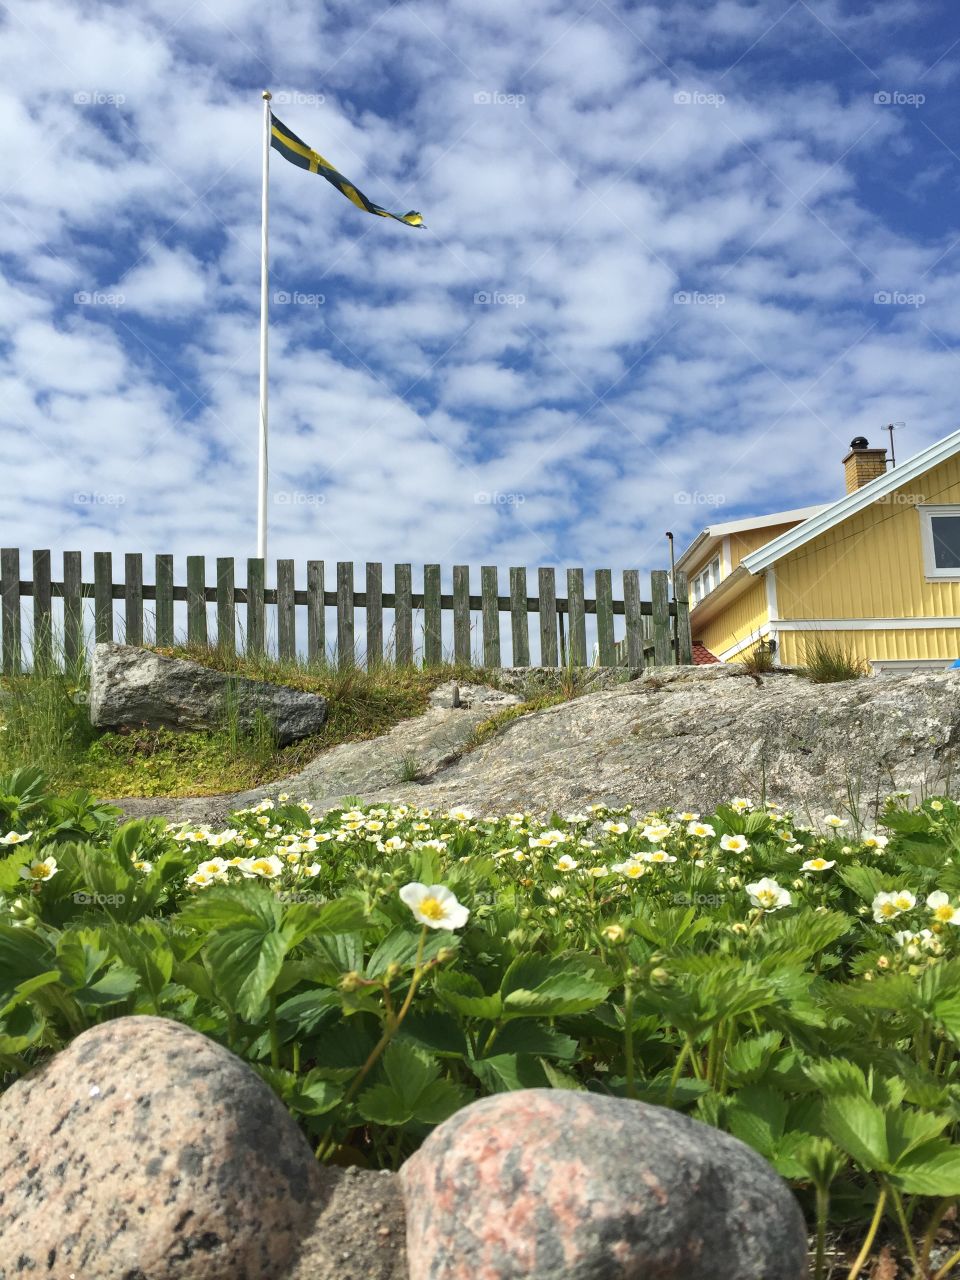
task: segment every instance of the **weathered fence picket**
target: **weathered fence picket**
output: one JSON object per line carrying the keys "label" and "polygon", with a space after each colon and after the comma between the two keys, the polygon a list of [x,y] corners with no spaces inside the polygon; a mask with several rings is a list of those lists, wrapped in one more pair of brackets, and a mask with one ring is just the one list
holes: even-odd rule
{"label": "weathered fence picket", "polygon": [[[509,614],[510,666],[530,666],[530,613],[538,614],[540,664],[587,666],[587,615],[596,616],[597,658],[604,666],[688,663],[692,660],[686,576],[677,572],[671,601],[669,575],[661,569],[651,573],[650,600],[641,600],[639,570],[622,571],[622,599],[614,599],[613,574],[608,568],[594,570],[594,598],[586,598],[583,568],[566,569],[566,597],[558,597],[555,568],[538,567],[535,597],[528,595],[528,568],[509,567],[509,594],[500,596],[497,566],[480,566],[479,595],[472,595],[469,566],[452,566],[452,594],[443,594],[440,564],[424,565],[422,592],[414,592],[411,564],[393,565],[393,592],[383,591],[383,564],[367,563],[362,591],[355,590],[353,562],[337,562],[335,590],[326,590],[324,561],[307,560],[305,589],[296,589],[297,564],[291,559],[276,560],[276,588],[266,589],[266,563],[260,558],[247,559],[245,586],[237,586],[234,557],[217,557],[215,586],[207,586],[205,557],[186,556],[186,585],[175,585],[173,556],[156,555],[153,585],[144,581],[142,554],[126,553],[122,583],[112,582],[113,558],[109,552],[93,553],[93,582],[82,581],[81,552],[64,552],[62,580],[53,581],[50,551],[33,551],[31,580],[21,579],[21,552],[15,548],[0,548],[0,669],[5,676],[22,671],[22,605],[27,596],[33,599],[33,664],[53,663],[53,599],[63,600],[63,653],[71,670],[84,654],[83,603],[92,598],[96,642],[114,640],[114,602],[123,601],[122,641],[142,645],[146,601],[154,605],[154,645],[174,646],[174,602],[186,602],[187,643],[208,646],[208,604],[215,604],[216,646],[231,654],[237,653],[237,606],[245,606],[244,650],[253,656],[266,654],[266,608],[276,605],[277,655],[281,661],[293,661],[297,654],[297,608],[306,606],[307,661],[330,660],[345,666],[356,664],[356,611],[365,611],[366,665],[371,668],[391,656],[399,665],[412,665],[418,648],[427,667],[447,659],[502,666],[501,614]],[[333,607],[336,619],[336,653],[326,653],[326,609]],[[443,623],[452,613],[452,647],[444,651]],[[414,644],[414,612],[422,616],[422,646]],[[392,636],[385,641],[385,611],[393,613]],[[624,619],[624,637],[615,637],[615,618]],[[475,614],[480,624],[475,642],[473,628]]]}

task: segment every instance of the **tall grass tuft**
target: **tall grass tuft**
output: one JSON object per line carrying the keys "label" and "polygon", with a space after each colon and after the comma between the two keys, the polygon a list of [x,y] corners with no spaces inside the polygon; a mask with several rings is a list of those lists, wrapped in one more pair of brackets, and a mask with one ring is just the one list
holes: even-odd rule
{"label": "tall grass tuft", "polygon": [[869,675],[869,665],[851,649],[841,643],[826,640],[822,635],[817,635],[813,641],[809,641],[804,644],[804,663],[799,672],[815,683],[831,683],[858,679]]}

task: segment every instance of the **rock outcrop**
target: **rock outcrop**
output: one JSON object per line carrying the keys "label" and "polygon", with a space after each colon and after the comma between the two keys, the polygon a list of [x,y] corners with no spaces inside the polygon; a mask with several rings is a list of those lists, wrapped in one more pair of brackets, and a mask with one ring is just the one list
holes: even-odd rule
{"label": "rock outcrop", "polygon": [[[846,805],[851,792],[865,818],[875,815],[877,801],[898,788],[914,795],[946,785],[960,742],[960,670],[884,675],[824,686],[785,672],[753,677],[731,666],[650,668],[637,678],[513,719],[475,750],[466,751],[474,725],[499,709],[503,695],[485,704],[468,685],[459,688],[460,707],[434,708],[375,740],[332,748],[294,776],[245,793],[187,800],[117,801],[129,817],[163,813],[171,819],[225,824],[230,811],[285,792],[322,810],[356,794],[369,804],[397,801],[436,808],[465,805],[482,817],[527,810],[539,816],[578,810],[591,803],[632,804],[641,811],[665,806],[704,812],[737,794],[774,800],[813,821]],[[398,760],[423,757],[423,767],[414,782],[398,782]]]}
{"label": "rock outcrop", "polygon": [[252,728],[257,709],[273,722],[280,747],[319,732],[325,722],[327,710],[325,698],[284,686],[232,676],[191,661],[165,657],[145,649],[111,643],[98,643],[94,648],[90,673],[89,711],[92,725],[104,728],[133,725],[180,730],[211,730],[222,726],[228,690],[236,699],[238,724],[244,732]]}

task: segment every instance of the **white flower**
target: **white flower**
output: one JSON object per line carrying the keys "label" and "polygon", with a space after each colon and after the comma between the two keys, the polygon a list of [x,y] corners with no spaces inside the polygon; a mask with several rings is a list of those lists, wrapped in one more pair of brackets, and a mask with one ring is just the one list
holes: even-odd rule
{"label": "white flower", "polygon": [[930,894],[926,899],[926,904],[938,922],[954,925],[960,925],[960,910],[950,904],[948,895],[940,890]]}
{"label": "white flower", "polygon": [[612,865],[612,870],[635,879],[644,875],[646,871],[646,867],[644,863],[634,858],[632,858],[624,862]]}
{"label": "white flower", "polygon": [[396,836],[391,836],[384,842],[383,847],[387,850],[394,852],[401,850],[407,847],[407,842]]}
{"label": "white flower", "polygon": [[621,822],[606,821],[602,825],[603,830],[616,835],[623,834],[628,831],[628,824]]}
{"label": "white flower", "polygon": [[186,878],[186,883],[195,885],[198,887],[208,887],[216,882],[216,878],[198,871]]}
{"label": "white flower", "polygon": [[707,838],[715,836],[715,830],[710,824],[695,821],[691,821],[686,828],[688,834],[696,837]]}
{"label": "white flower", "polygon": [[217,857],[199,864],[197,871],[205,876],[214,877],[225,877],[227,872],[227,863],[222,857]]}
{"label": "white flower", "polygon": [[753,802],[747,798],[735,797],[730,802],[730,807],[739,813],[741,813],[753,808]]}
{"label": "white flower", "polygon": [[54,857],[49,857],[43,860],[39,860],[19,868],[19,878],[35,881],[48,881],[58,872],[57,864]]}
{"label": "white flower", "polygon": [[229,829],[217,834],[208,834],[206,837],[206,844],[211,847],[220,847],[236,838],[239,833],[234,829]]}
{"label": "white flower", "polygon": [[447,816],[458,822],[468,822],[472,820],[474,816],[473,812],[467,809],[462,809],[458,808],[450,811]]}
{"label": "white flower", "polygon": [[468,908],[459,903],[454,894],[444,885],[427,886],[414,881],[400,889],[399,894],[401,899],[410,909],[418,922],[432,928],[459,929],[465,925],[470,914]]}
{"label": "white flower", "polygon": [[608,869],[604,866],[594,866],[587,869],[586,874],[595,878],[599,878],[608,875]]}
{"label": "white flower", "polygon": [[894,918],[903,912],[911,909],[916,903],[915,897],[907,891],[899,891],[895,893],[880,892],[876,895],[872,902],[873,918],[876,923],[883,923]]}
{"label": "white flower", "polygon": [[153,863],[145,860],[133,861],[133,866],[144,874],[149,874],[153,869]]}
{"label": "white flower", "polygon": [[780,886],[773,879],[766,877],[753,884],[747,885],[746,889],[754,906],[761,908],[765,911],[773,911],[790,905],[792,901],[791,893]]}
{"label": "white flower", "polygon": [[888,837],[881,835],[871,834],[863,837],[861,842],[865,847],[883,849],[888,843]]}
{"label": "white flower", "polygon": [[836,865],[835,861],[827,860],[821,857],[815,857],[805,861],[802,865],[802,869],[806,871],[824,871],[833,867]]}
{"label": "white flower", "polygon": [[566,872],[575,870],[580,864],[569,855],[565,854],[560,857],[555,865],[555,869]]}
{"label": "white flower", "polygon": [[641,854],[643,861],[650,863],[673,863],[677,861],[676,857],[668,854],[665,851],[659,851],[647,852]]}
{"label": "white flower", "polygon": [[720,845],[723,850],[740,853],[744,852],[749,847],[749,843],[743,835],[724,835],[720,841]]}
{"label": "white flower", "polygon": [[273,878],[281,874],[283,868],[279,857],[275,855],[244,859],[239,865],[244,878],[254,878],[258,877]]}
{"label": "white flower", "polygon": [[312,878],[320,874],[321,870],[321,866],[318,864],[305,864],[300,867],[301,873],[308,877]]}
{"label": "white flower", "polygon": [[665,824],[660,823],[652,825],[645,825],[642,830],[641,837],[653,843],[657,843],[667,837],[670,832],[670,827]]}
{"label": "white flower", "polygon": [[848,821],[832,814],[827,814],[824,819],[825,824],[835,829],[848,825]]}
{"label": "white flower", "polygon": [[6,836],[0,838],[0,844],[7,845],[14,845],[26,841],[32,834],[31,830],[22,834],[11,830]]}

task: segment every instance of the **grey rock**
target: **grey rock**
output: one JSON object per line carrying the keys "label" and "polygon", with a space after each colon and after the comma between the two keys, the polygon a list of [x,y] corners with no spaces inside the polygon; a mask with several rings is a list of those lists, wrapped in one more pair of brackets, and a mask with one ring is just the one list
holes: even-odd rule
{"label": "grey rock", "polygon": [[280,747],[319,732],[326,720],[326,700],[321,696],[262,681],[255,681],[229,675],[191,661],[164,657],[144,649],[110,643],[100,643],[94,646],[90,675],[90,716],[92,725],[104,728],[138,724],[175,730],[210,730],[222,725],[226,694],[231,685],[235,690],[238,723],[245,732],[253,727],[255,710],[260,710],[274,723]]}
{"label": "grey rock", "polygon": [[303,1239],[296,1262],[284,1280],[407,1280],[405,1213],[399,1176],[389,1171],[368,1171],[355,1168],[327,1167],[321,1171],[324,1188],[324,1199],[310,1230]]}
{"label": "grey rock", "polygon": [[451,709],[459,707],[460,703],[459,688],[457,682],[452,681],[437,687],[429,696],[429,702],[432,707]]}
{"label": "grey rock", "polygon": [[807,1275],[806,1224],[789,1188],[759,1154],[730,1136],[666,1108],[578,1091],[534,1089],[495,1095],[465,1107],[434,1130],[401,1170],[407,1225],[409,1280],[471,1280],[479,1276],[505,1280],[775,1280],[803,1280]]}
{"label": "grey rock", "polygon": [[145,1275],[154,1280],[276,1280],[291,1266],[329,1191],[307,1141],[279,1099],[245,1063],[198,1032],[169,1019],[139,1016],[112,1020],[84,1032],[47,1063],[15,1083],[0,1097],[0,1277],[49,1274],[113,1280]]}
{"label": "grey rock", "polygon": [[[650,668],[634,680],[514,718],[476,749],[464,751],[473,726],[499,709],[488,701],[469,702],[461,685],[463,707],[453,712],[433,709],[376,740],[344,745],[323,753],[298,774],[256,791],[189,801],[155,801],[146,811],[124,800],[131,817],[153,811],[180,820],[225,824],[230,810],[285,791],[324,810],[351,794],[368,804],[398,802],[444,810],[461,804],[483,817],[524,810],[545,818],[596,803],[632,804],[641,812],[660,807],[707,812],[737,794],[779,802],[814,825],[827,814],[841,812],[851,785],[865,820],[876,817],[876,799],[901,789],[916,797],[945,786],[960,762],[960,671],[899,673],[822,686],[786,672],[753,677],[731,666]],[[396,783],[396,759],[411,754],[426,765],[418,783]]]}

